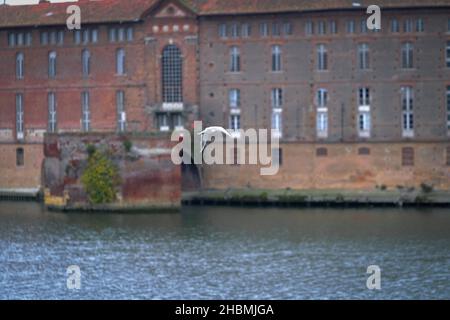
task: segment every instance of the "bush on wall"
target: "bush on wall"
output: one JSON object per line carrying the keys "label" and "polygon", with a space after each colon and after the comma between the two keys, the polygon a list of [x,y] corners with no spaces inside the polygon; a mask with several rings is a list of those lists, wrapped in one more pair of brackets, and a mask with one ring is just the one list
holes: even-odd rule
{"label": "bush on wall", "polygon": [[120,181],[118,169],[107,156],[107,155],[98,151],[95,151],[89,155],[88,165],[81,178],[83,185],[91,203],[94,204],[104,204],[114,202],[116,199],[116,194]]}

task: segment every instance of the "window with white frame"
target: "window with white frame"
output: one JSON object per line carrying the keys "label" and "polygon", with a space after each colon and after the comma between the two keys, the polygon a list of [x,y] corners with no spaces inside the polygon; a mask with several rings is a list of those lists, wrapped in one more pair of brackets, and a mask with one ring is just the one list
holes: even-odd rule
{"label": "window with white frame", "polygon": [[404,21],[404,32],[409,33],[413,31],[413,21],[411,19],[407,19],[405,20]]}
{"label": "window with white frame", "polygon": [[326,47],[324,44],[320,44],[318,45],[317,46],[317,69],[320,70],[327,70],[328,68],[328,56]]}
{"label": "window with white frame", "polygon": [[401,88],[401,93],[402,115],[402,120],[403,136],[408,137],[413,136],[414,132],[414,111],[413,113],[414,96],[413,87],[406,86]]}
{"label": "window with white frame", "polygon": [[266,22],[262,22],[260,25],[260,36],[263,37],[268,37],[269,35],[268,23]]}
{"label": "window with white frame", "polygon": [[236,46],[234,46],[230,48],[230,72],[240,72],[240,51],[238,47]]}
{"label": "window with white frame", "polygon": [[282,117],[283,95],[283,90],[280,88],[273,88],[272,91],[271,97],[272,115],[271,128],[272,126],[272,134],[277,135],[275,136],[281,137],[282,135],[283,130],[282,125]]}
{"label": "window with white frame", "polygon": [[414,67],[413,60],[413,45],[411,42],[407,42],[402,44],[402,68],[406,69],[410,69]]}
{"label": "window with white frame", "polygon": [[21,52],[20,52],[16,54],[16,78],[19,79],[23,79],[24,77],[24,54]]}
{"label": "window with white frame", "polygon": [[370,64],[369,47],[367,43],[362,43],[358,45],[358,54],[359,68],[362,70],[366,70],[370,68]]}
{"label": "window with white frame", "polygon": [[358,89],[358,131],[360,137],[369,137],[371,130],[371,113],[370,100],[370,89],[366,87],[363,87]]}
{"label": "window with white frame", "polygon": [[424,20],[421,18],[420,18],[416,20],[416,32],[424,32]]}
{"label": "window with white frame", "polygon": [[240,111],[241,103],[241,97],[240,90],[238,89],[230,89],[228,93],[229,98],[230,118],[230,122],[229,126],[232,130],[236,131],[240,129],[240,119],[241,109]]}
{"label": "window with white frame", "polygon": [[450,86],[447,86],[446,95],[446,100],[447,118],[447,128],[449,131],[450,133]]}
{"label": "window with white frame", "polygon": [[241,34],[243,38],[247,38],[250,37],[251,33],[251,27],[249,23],[244,23],[243,25],[242,23],[241,30]]}
{"label": "window with white frame", "polygon": [[161,113],[157,115],[157,119],[159,130],[162,132],[166,132],[170,131],[169,121],[168,116],[169,115],[165,113]]}
{"label": "window with white frame", "polygon": [[314,25],[313,21],[306,21],[305,26],[305,34],[308,36],[312,35],[314,32]]}
{"label": "window with white frame", "polygon": [[317,24],[317,33],[320,35],[322,35],[326,34],[326,26],[325,21],[319,21]]}
{"label": "window with white frame", "polygon": [[333,20],[329,22],[329,29],[331,34],[336,34],[337,32],[337,25],[336,21]]}
{"label": "window with white frame", "polygon": [[55,51],[51,51],[48,56],[48,74],[49,78],[55,78],[56,76],[56,61],[57,55]]}
{"label": "window with white frame", "polygon": [[353,34],[354,32],[355,34],[355,21],[353,20],[348,20],[346,23],[347,33]]}
{"label": "window with white frame", "polygon": [[447,41],[446,46],[446,67],[449,68],[450,68],[450,41]]}
{"label": "window with white frame", "polygon": [[56,97],[54,92],[49,92],[48,95],[48,132],[53,133],[57,132],[57,112],[56,101]]}
{"label": "window with white frame", "polygon": [[16,136],[18,140],[22,140],[24,137],[24,109],[23,94],[19,93],[17,94],[16,95]]}
{"label": "window with white frame", "polygon": [[90,74],[90,60],[91,58],[89,50],[85,49],[82,52],[82,71],[83,77],[88,77]]}
{"label": "window with white frame", "polygon": [[168,45],[163,49],[162,60],[162,82],[163,98],[163,102],[168,103],[179,103],[183,102],[183,59],[181,50],[175,45]]}
{"label": "window with white frame", "polygon": [[182,114],[180,113],[175,113],[173,114],[172,115],[172,122],[174,130],[180,130],[184,129],[183,118]]}
{"label": "window with white frame", "polygon": [[125,101],[125,96],[124,91],[120,90],[116,92],[116,100],[117,120],[117,128],[118,132],[125,132],[126,130],[126,122]]}
{"label": "window with white frame", "polygon": [[229,92],[229,107],[232,108],[240,108],[240,90],[238,89],[230,89]]}
{"label": "window with white frame", "polygon": [[279,37],[281,34],[281,30],[280,23],[276,22],[275,21],[272,25],[272,35],[275,37]]}
{"label": "window with white frame", "polygon": [[360,22],[360,29],[361,33],[367,33],[368,31],[367,23],[367,19],[362,19]]}
{"label": "window with white frame", "polygon": [[320,138],[324,138],[328,136],[328,93],[326,89],[320,88],[322,89],[318,89],[316,98],[317,108],[316,124],[317,136]]}
{"label": "window with white frame", "polygon": [[90,101],[90,97],[89,92],[86,92],[86,91],[81,93],[82,111],[82,117],[81,121],[82,127],[82,131],[86,132],[90,131],[91,126],[91,122]]}
{"label": "window with white frame", "polygon": [[230,27],[230,37],[233,38],[238,38],[240,35],[240,28],[239,24],[235,23],[232,23]]}
{"label": "window with white frame", "polygon": [[225,24],[220,24],[218,28],[218,31],[219,37],[223,39],[227,38],[227,25]]}
{"label": "window with white frame", "polygon": [[274,72],[278,72],[282,70],[282,60],[281,56],[282,52],[281,50],[281,46],[277,45],[273,45],[275,46],[272,46],[272,71]]}
{"label": "window with white frame", "polygon": [[394,33],[398,33],[400,31],[399,22],[397,19],[392,19],[391,22],[391,32]]}
{"label": "window with white frame", "polygon": [[293,34],[293,27],[291,22],[287,22],[283,23],[283,31],[285,36],[289,36]]}
{"label": "window with white frame", "polygon": [[122,48],[116,50],[116,73],[119,75],[124,75],[125,73],[125,50]]}

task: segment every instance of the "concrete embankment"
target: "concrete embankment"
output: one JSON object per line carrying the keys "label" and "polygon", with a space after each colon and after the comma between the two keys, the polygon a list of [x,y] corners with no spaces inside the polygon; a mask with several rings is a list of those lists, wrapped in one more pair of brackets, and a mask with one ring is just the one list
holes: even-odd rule
{"label": "concrete embankment", "polygon": [[184,193],[182,201],[184,205],[206,205],[279,206],[378,206],[450,206],[450,191],[437,191],[408,189],[402,190],[378,190],[362,191],[340,190],[283,190],[230,189],[226,190],[208,190],[196,192]]}

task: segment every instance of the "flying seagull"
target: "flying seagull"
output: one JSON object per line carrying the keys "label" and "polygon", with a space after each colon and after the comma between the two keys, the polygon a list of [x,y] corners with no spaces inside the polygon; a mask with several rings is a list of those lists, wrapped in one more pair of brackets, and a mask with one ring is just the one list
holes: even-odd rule
{"label": "flying seagull", "polygon": [[201,152],[203,153],[203,152],[206,147],[208,141],[205,142],[205,145],[203,145],[203,137],[208,134],[208,135],[220,132],[228,136],[233,138],[233,137],[227,130],[222,127],[216,126],[212,126],[214,127],[209,127],[197,134],[201,136],[201,142],[202,148]]}

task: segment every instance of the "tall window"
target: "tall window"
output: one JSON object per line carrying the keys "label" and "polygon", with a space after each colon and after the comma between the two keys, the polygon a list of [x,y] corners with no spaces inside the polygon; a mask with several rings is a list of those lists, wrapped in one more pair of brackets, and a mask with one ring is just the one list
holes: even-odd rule
{"label": "tall window", "polygon": [[53,51],[49,53],[48,60],[48,74],[49,78],[55,78],[56,76],[56,59],[57,55],[55,51]]}
{"label": "tall window", "polygon": [[119,75],[124,75],[125,73],[125,50],[121,48],[116,51],[116,73]]}
{"label": "tall window", "polygon": [[219,37],[223,39],[227,37],[227,25],[225,24],[220,24],[218,28],[218,31]]}
{"label": "tall window", "polygon": [[447,68],[450,68],[450,41],[447,41],[446,48],[446,64]]}
{"label": "tall window", "polygon": [[351,33],[351,34],[355,32],[355,21],[353,20],[348,20],[346,24],[347,29],[347,33]]}
{"label": "tall window", "polygon": [[169,45],[164,48],[162,56],[162,79],[163,101],[166,103],[176,103],[183,102],[183,71],[182,73],[183,63],[181,51],[176,45]]}
{"label": "tall window", "polygon": [[91,125],[90,103],[90,99],[89,92],[82,92],[81,96],[82,108],[82,117],[81,121],[82,127],[82,131],[86,132],[90,131]]}
{"label": "tall window", "polygon": [[413,46],[411,42],[407,42],[402,45],[402,68],[407,69],[413,68]]}
{"label": "tall window", "polygon": [[244,23],[243,25],[242,23],[241,30],[241,34],[243,38],[247,38],[250,37],[251,33],[251,28],[250,24],[246,23]]}
{"label": "tall window", "polygon": [[240,72],[240,51],[238,47],[234,46],[230,48],[230,71],[233,72]]}
{"label": "tall window", "polygon": [[24,112],[23,95],[19,93],[20,94],[16,94],[16,131],[17,139],[20,140],[24,138]]}
{"label": "tall window", "polygon": [[358,129],[360,137],[369,137],[370,135],[371,124],[370,103],[370,89],[365,87],[359,88],[358,97]]}
{"label": "tall window", "polygon": [[232,89],[230,90],[229,91],[229,104],[230,108],[240,108],[241,103],[240,100],[240,90],[238,89]]}
{"label": "tall window", "polygon": [[283,136],[282,135],[282,117],[283,95],[283,90],[280,88],[276,88],[272,89],[271,99],[272,111],[272,128],[273,134],[277,135],[279,137]]}
{"label": "tall window", "polygon": [[229,97],[230,119],[230,129],[234,130],[236,131],[240,129],[240,113],[241,113],[240,109],[241,103],[240,90],[238,89],[233,89],[229,90]]}
{"label": "tall window", "polygon": [[56,100],[55,93],[51,92],[49,93],[48,94],[48,132],[53,133],[57,132],[57,117]]}
{"label": "tall window", "polygon": [[414,132],[414,115],[413,110],[414,96],[412,87],[402,87],[401,90],[402,115],[402,120],[403,136],[408,137],[412,136]]}
{"label": "tall window", "polygon": [[326,34],[326,25],[324,21],[319,21],[317,24],[317,33],[320,35],[322,35]]}
{"label": "tall window", "polygon": [[281,34],[281,28],[279,23],[278,22],[274,22],[272,25],[272,35],[275,37],[279,37]]}
{"label": "tall window", "polygon": [[447,127],[450,133],[450,86],[447,86],[446,96],[447,114]]}
{"label": "tall window", "polygon": [[413,21],[411,19],[408,19],[404,20],[404,32],[407,32],[408,33],[413,31]]}
{"label": "tall window", "polygon": [[363,19],[360,21],[360,25],[361,33],[367,33],[368,31],[367,23],[367,19]]}
{"label": "tall window", "polygon": [[276,46],[272,46],[272,71],[276,72],[282,70],[281,48],[279,45],[274,45]]}
{"label": "tall window", "polygon": [[126,131],[126,121],[125,102],[124,91],[120,91],[122,90],[116,92],[116,98],[117,118],[117,131],[122,132]]}
{"label": "tall window", "polygon": [[74,43],[76,44],[80,44],[81,42],[81,30],[75,30],[73,34],[74,38]]}
{"label": "tall window", "polygon": [[293,34],[293,28],[292,23],[288,22],[284,22],[286,23],[283,23],[283,31],[285,36],[288,36]]}
{"label": "tall window", "polygon": [[319,89],[317,92],[317,115],[316,124],[317,136],[320,137],[324,138],[328,136],[328,93],[326,89]]}
{"label": "tall window", "polygon": [[416,32],[424,32],[424,20],[422,18],[418,18],[420,19],[417,19],[416,24]]}
{"label": "tall window", "polygon": [[311,21],[306,21],[305,26],[305,34],[308,36],[312,35],[314,32],[314,23]]}
{"label": "tall window", "polygon": [[317,45],[317,66],[318,70],[327,70],[328,66],[328,59],[327,52],[326,48],[324,44],[321,44]]}
{"label": "tall window", "polygon": [[238,24],[236,23],[232,23],[230,27],[230,34],[231,38],[238,38],[240,35],[240,29]]}
{"label": "tall window", "polygon": [[262,22],[260,25],[260,36],[263,37],[267,37],[269,35],[268,24],[266,22]]}
{"label": "tall window", "polygon": [[359,68],[362,70],[366,70],[370,68],[369,48],[368,44],[367,43],[363,43],[358,45],[358,52]]}
{"label": "tall window", "polygon": [[391,22],[391,32],[394,33],[398,33],[400,30],[399,23],[397,19],[392,19]]}
{"label": "tall window", "polygon": [[24,166],[24,149],[22,148],[17,148],[16,151],[16,164],[19,168],[20,167]]}
{"label": "tall window", "polygon": [[82,73],[84,77],[88,77],[90,73],[90,60],[91,58],[89,50],[85,49],[82,52]]}
{"label": "tall window", "polygon": [[329,22],[329,29],[331,34],[336,34],[337,32],[337,25],[336,21],[333,20]]}
{"label": "tall window", "polygon": [[19,79],[23,79],[24,77],[24,54],[20,52],[16,54],[16,78]]}

